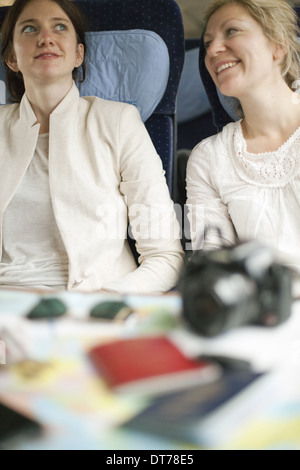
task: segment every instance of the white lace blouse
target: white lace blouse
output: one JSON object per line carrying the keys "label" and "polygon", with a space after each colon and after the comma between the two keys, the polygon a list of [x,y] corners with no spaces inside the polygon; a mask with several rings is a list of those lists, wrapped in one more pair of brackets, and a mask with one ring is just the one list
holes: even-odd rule
{"label": "white lace blouse", "polygon": [[[273,247],[279,261],[300,271],[300,126],[286,142],[275,151],[257,154],[247,152],[246,142],[242,134],[241,121],[226,125],[222,132],[204,140],[195,147],[188,161],[187,174],[187,200],[193,249],[201,248],[210,249],[219,247],[222,243],[232,244],[239,240],[243,241],[257,239]],[[215,229],[216,227],[222,231],[222,241]],[[203,242],[204,229],[206,234]]]}

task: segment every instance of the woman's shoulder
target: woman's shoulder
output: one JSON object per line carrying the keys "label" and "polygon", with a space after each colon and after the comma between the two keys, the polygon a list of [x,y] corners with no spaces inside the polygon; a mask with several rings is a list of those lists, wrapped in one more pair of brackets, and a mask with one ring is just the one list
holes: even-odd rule
{"label": "woman's shoulder", "polygon": [[231,166],[230,161],[229,148],[234,132],[238,127],[238,122],[234,122],[228,124],[219,132],[202,140],[192,151],[187,163],[187,175],[193,179],[195,175],[202,174],[202,175],[206,173],[211,175],[216,172],[219,173],[223,171],[227,171]]}
{"label": "woman's shoulder", "polygon": [[193,150],[191,155],[206,154],[211,157],[217,158],[224,153],[227,152],[228,147],[228,143],[230,142],[233,135],[236,130],[240,125],[238,120],[238,122],[232,122],[228,124],[220,131],[208,137],[207,137],[197,144]]}
{"label": "woman's shoulder", "polygon": [[80,102],[82,107],[87,107],[91,109],[96,112],[103,113],[109,113],[107,114],[116,113],[120,113],[124,111],[133,112],[135,113],[137,110],[133,104],[110,100],[94,96],[85,96],[80,98]]}
{"label": "woman's shoulder", "polygon": [[5,104],[0,106],[0,118],[4,117],[4,116],[6,117],[13,114],[17,111],[18,111],[20,107],[20,103],[14,103],[10,104]]}
{"label": "woman's shoulder", "polygon": [[[111,132],[115,137],[117,129],[138,131],[136,130],[140,127],[142,122],[140,114],[135,105],[117,101],[112,101],[92,96],[80,98],[79,112],[82,120],[88,120],[96,127],[107,130],[105,132]],[[127,132],[121,134],[126,136]]]}
{"label": "woman's shoulder", "polygon": [[0,128],[1,136],[5,138],[5,134],[7,134],[8,130],[12,124],[18,120],[20,116],[20,105],[19,103],[16,103],[12,104],[5,104],[0,106]]}

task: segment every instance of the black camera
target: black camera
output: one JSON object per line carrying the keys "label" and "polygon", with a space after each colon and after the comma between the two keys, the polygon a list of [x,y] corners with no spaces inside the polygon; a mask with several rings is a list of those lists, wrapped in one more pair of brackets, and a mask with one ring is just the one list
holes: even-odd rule
{"label": "black camera", "polygon": [[214,336],[224,331],[246,324],[253,324],[269,326],[275,326],[286,320],[291,315],[292,295],[292,274],[289,268],[275,263],[272,250],[256,241],[250,241],[235,246],[206,251],[202,250],[195,252],[188,261],[183,269],[179,286],[183,301],[183,316],[189,325],[199,333],[205,336]]}

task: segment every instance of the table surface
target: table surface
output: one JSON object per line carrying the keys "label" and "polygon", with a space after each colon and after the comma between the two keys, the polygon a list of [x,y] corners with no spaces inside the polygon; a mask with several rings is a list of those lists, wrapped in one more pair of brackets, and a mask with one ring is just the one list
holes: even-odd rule
{"label": "table surface", "polygon": [[[0,338],[3,331],[10,346],[10,358],[4,340],[0,344],[0,400],[36,418],[44,427],[43,436],[33,439],[25,437],[15,446],[19,449],[86,449],[125,450],[218,448],[233,449],[249,448],[258,449],[300,449],[300,302],[295,300],[291,317],[283,324],[274,328],[244,326],[210,339],[202,337],[188,330],[181,320],[182,301],[178,294],[162,296],[132,296],[120,297],[102,293],[88,294],[61,292],[55,293],[68,306],[68,313],[58,320],[44,321],[33,321],[26,318],[27,313],[40,299],[54,294],[8,290],[2,289],[0,293]],[[151,398],[145,394],[137,397],[129,394],[121,395],[113,392],[95,371],[88,358],[87,352],[92,346],[103,342],[152,334],[166,334],[187,356],[196,357],[202,354],[219,354],[249,361],[254,371],[264,372],[264,379],[240,400],[234,400],[217,412],[212,414],[204,424],[205,445],[165,438],[151,433],[139,433],[122,428],[122,424],[149,405]],[[133,308],[135,314],[123,323],[90,320],[89,313],[92,306],[103,300],[115,300],[122,298]]]}

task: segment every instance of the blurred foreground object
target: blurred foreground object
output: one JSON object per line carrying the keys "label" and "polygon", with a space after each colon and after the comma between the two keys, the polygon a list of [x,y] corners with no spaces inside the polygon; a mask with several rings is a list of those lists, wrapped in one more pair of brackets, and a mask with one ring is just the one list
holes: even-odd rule
{"label": "blurred foreground object", "polygon": [[274,262],[273,253],[269,248],[255,241],[251,241],[231,247],[227,247],[210,251],[198,251],[193,254],[183,270],[180,286],[183,298],[183,316],[192,327],[199,333],[205,336],[213,336],[230,329],[249,323],[267,326],[275,326],[286,320],[291,315],[292,293],[292,273],[288,268]]}

